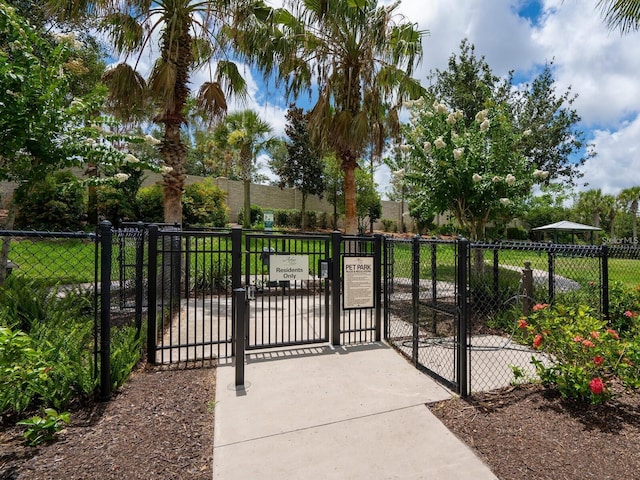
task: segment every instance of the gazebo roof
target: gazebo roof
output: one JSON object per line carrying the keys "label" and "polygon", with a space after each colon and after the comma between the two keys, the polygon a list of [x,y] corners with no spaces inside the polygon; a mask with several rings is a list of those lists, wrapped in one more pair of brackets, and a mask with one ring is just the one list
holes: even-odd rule
{"label": "gazebo roof", "polygon": [[531,230],[539,231],[556,230],[560,230],[576,232],[585,231],[597,231],[602,230],[601,228],[583,224],[567,221],[562,221],[539,227],[534,228]]}

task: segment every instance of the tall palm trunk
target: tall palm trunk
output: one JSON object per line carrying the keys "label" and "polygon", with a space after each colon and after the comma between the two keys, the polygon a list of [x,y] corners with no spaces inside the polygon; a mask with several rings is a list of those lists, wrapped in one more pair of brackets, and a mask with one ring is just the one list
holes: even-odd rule
{"label": "tall palm trunk", "polygon": [[175,68],[175,80],[172,89],[168,90],[163,99],[164,109],[155,121],[164,125],[164,132],[160,152],[166,166],[172,168],[164,177],[163,188],[164,212],[164,220],[168,223],[182,223],[182,199],[185,177],[185,165],[187,153],[187,147],[181,139],[181,126],[186,121],[184,111],[189,94],[188,81],[189,69],[193,59],[187,17],[185,17],[180,28],[180,36],[176,41],[173,37],[174,32],[165,32],[162,44],[162,61],[171,68]]}

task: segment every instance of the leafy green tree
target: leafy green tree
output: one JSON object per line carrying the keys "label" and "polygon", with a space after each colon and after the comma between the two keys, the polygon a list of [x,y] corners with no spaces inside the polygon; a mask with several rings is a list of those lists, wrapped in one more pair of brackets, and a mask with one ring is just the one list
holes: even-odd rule
{"label": "leafy green tree", "polygon": [[332,229],[337,230],[338,226],[338,218],[339,212],[344,212],[344,174],[335,155],[332,154],[324,158],[325,170],[324,168],[325,183],[325,192],[327,200],[333,207],[332,224]]}
{"label": "leafy green tree", "polygon": [[605,216],[605,221],[608,226],[610,240],[613,241],[615,240],[615,219],[617,215],[619,208],[619,204],[615,196],[608,194],[603,196],[603,212]]}
{"label": "leafy green tree", "polygon": [[[243,183],[244,197],[243,212],[251,212],[250,187],[251,183],[255,176],[257,169],[257,154],[266,149],[273,140],[269,135],[272,129],[268,123],[260,118],[254,110],[245,110],[238,112],[234,112],[226,116],[223,121],[216,128],[214,135],[219,149],[234,151],[234,160]],[[251,225],[251,220],[249,215],[243,215],[243,226],[248,229]]]}
{"label": "leafy green tree", "polygon": [[631,33],[640,29],[640,1],[636,0],[598,0],[597,7],[601,9],[606,24],[612,29],[619,29],[622,34]]}
{"label": "leafy green tree", "polygon": [[539,195],[531,196],[527,201],[524,212],[521,218],[526,222],[529,228],[534,228],[569,219],[569,210],[563,204],[569,197],[566,186],[559,183],[549,183],[541,185],[541,191]]}
{"label": "leafy green tree", "polygon": [[373,233],[373,224],[380,218],[382,210],[381,199],[376,187],[373,177],[370,172],[361,168],[356,171],[356,177],[357,203],[358,209],[357,213],[358,219],[358,228],[360,232],[364,232],[368,226]]}
{"label": "leafy green tree", "polygon": [[377,0],[342,0],[308,1],[286,0],[291,13],[280,9],[278,18],[280,30],[269,46],[259,57],[258,62],[268,70],[278,67],[280,73],[278,77],[286,86],[287,93],[295,95],[308,90],[317,82],[319,95],[311,113],[309,128],[313,135],[322,145],[324,151],[334,151],[344,174],[345,221],[347,233],[355,233],[357,228],[356,184],[355,173],[366,146],[371,143],[372,134],[381,125],[382,105],[389,105],[389,117],[397,119],[397,112],[401,101],[407,98],[416,98],[424,92],[418,81],[410,77],[421,56],[421,32],[397,13],[399,1],[379,7]]}
{"label": "leafy green tree", "polygon": [[634,242],[638,240],[637,233],[637,220],[640,198],[640,186],[636,186],[627,188],[621,191],[617,197],[619,202],[623,207],[626,210],[631,214],[632,222],[632,237]]}
{"label": "leafy green tree", "polygon": [[[48,0],[52,9],[60,18],[71,18],[90,11],[100,19],[101,28],[107,32],[116,51],[121,54],[137,56],[133,63],[120,63],[108,71],[103,78],[110,88],[109,106],[123,118],[146,113],[149,103],[154,107],[153,121],[162,127],[163,133],[159,149],[165,166],[170,167],[163,173],[164,215],[166,222],[181,222],[187,148],[181,134],[186,119],[185,110],[190,93],[189,84],[190,76],[202,66],[217,61],[211,80],[201,86],[198,93],[198,105],[212,117],[222,116],[227,108],[226,97],[232,93],[242,97],[246,95],[246,84],[235,64],[228,60],[230,31],[241,27],[239,23],[252,24],[258,21],[257,15],[267,11],[261,1],[240,1],[212,0],[205,2],[193,2],[185,0],[151,2],[130,0],[124,2],[72,0]],[[153,51],[159,55],[149,76],[146,80],[136,69],[139,58],[153,42],[157,42]]]}
{"label": "leafy green tree", "polygon": [[[599,229],[601,226],[603,214],[608,214],[609,204],[612,199],[608,199],[606,195],[603,195],[601,189],[592,189],[580,192],[573,208],[577,216],[578,220],[584,223],[590,224]],[[600,237],[596,234],[596,241]]]}
{"label": "leafy green tree", "polygon": [[309,128],[309,115],[304,113],[302,109],[291,105],[286,115],[287,123],[284,130],[289,140],[285,142],[287,153],[286,159],[281,165],[276,167],[275,172],[280,178],[279,184],[280,188],[289,187],[298,189],[302,194],[301,217],[301,229],[305,230],[306,201],[309,195],[317,195],[322,196],[325,188],[324,167],[319,149],[311,143]]}
{"label": "leafy green tree", "polygon": [[576,98],[569,90],[558,95],[550,64],[545,66],[541,73],[537,76],[529,87],[520,91],[513,89],[509,102],[513,109],[516,128],[521,132],[528,132],[522,143],[523,153],[531,165],[549,172],[549,179],[556,179],[573,185],[576,179],[582,176],[580,168],[586,160],[596,155],[592,147],[585,142],[584,132],[576,127],[581,119],[572,106]]}
{"label": "leafy green tree", "polygon": [[462,40],[459,54],[450,56],[447,70],[436,70],[430,75],[429,102],[437,99],[451,109],[462,111],[465,126],[473,125],[475,113],[498,105],[510,119],[514,131],[528,134],[520,141],[520,148],[530,167],[540,169],[549,173],[547,181],[556,179],[570,184],[581,175],[579,166],[595,154],[584,141],[584,133],[576,127],[581,118],[572,107],[575,97],[568,92],[557,94],[550,64],[546,66],[527,88],[515,88],[512,75],[503,80],[494,75],[484,57],[477,58],[474,44]]}
{"label": "leafy green tree", "polygon": [[454,215],[460,227],[466,231],[472,240],[483,239],[487,222],[499,218],[512,217],[520,212],[535,180],[546,176],[546,172],[531,169],[519,147],[522,136],[514,131],[506,105],[494,107],[477,112],[473,123],[467,127],[464,121],[465,115],[461,110],[451,111],[442,103],[429,104],[423,98],[409,103],[411,121],[405,132],[406,144],[401,147],[408,156],[408,168],[405,172],[405,178],[411,188],[409,195],[411,213],[414,218],[426,219],[449,210]]}

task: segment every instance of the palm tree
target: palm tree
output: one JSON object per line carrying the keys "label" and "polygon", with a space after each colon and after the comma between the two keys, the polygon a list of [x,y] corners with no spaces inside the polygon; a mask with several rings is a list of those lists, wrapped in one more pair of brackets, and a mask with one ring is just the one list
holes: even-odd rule
{"label": "palm tree", "polygon": [[605,22],[610,29],[619,29],[622,34],[640,30],[640,0],[599,0],[596,7],[602,10]]}
{"label": "palm tree", "polygon": [[251,227],[251,211],[250,186],[256,167],[257,156],[259,152],[266,149],[273,140],[269,135],[272,130],[271,126],[260,118],[254,110],[245,110],[228,114],[216,128],[214,132],[215,142],[220,148],[234,150],[237,155],[237,169],[243,182],[244,204],[243,227],[247,228]]}
{"label": "palm tree", "polygon": [[637,240],[637,220],[640,198],[640,186],[636,186],[627,188],[621,191],[618,196],[618,200],[631,215],[632,217],[632,235],[634,244]]}
{"label": "palm tree", "polygon": [[576,208],[583,218],[585,218],[587,222],[591,221],[595,227],[600,227],[601,214],[603,210],[603,197],[601,189],[592,189],[582,192],[580,192],[577,203]]}
{"label": "palm tree", "polygon": [[580,192],[575,208],[579,215],[587,221],[591,221],[594,227],[600,228],[601,215],[606,209],[605,200],[603,195],[601,189],[591,189],[586,191]]}
{"label": "palm tree", "polygon": [[[163,135],[159,150],[166,169],[163,177],[164,217],[166,222],[182,222],[182,193],[184,185],[187,147],[181,137],[181,127],[186,123],[185,108],[190,95],[189,78],[194,71],[217,60],[216,69],[211,72],[211,79],[199,88],[198,104],[211,117],[222,116],[227,110],[227,95],[233,94],[243,97],[246,93],[246,84],[235,64],[226,59],[228,43],[226,34],[240,28],[240,22],[254,24],[258,21],[250,7],[257,6],[255,12],[262,13],[264,6],[261,0],[244,0],[233,3],[226,0],[193,1],[189,0],[128,0],[123,2],[74,0],[49,0],[49,6],[55,13],[64,17],[72,17],[88,13],[99,17],[101,27],[110,36],[114,49],[126,59],[106,72],[103,78],[110,91],[109,102],[112,109],[127,119],[151,106],[154,110],[153,121],[163,127]],[[147,79],[136,70],[142,54],[150,51],[158,55]],[[133,56],[133,63],[125,62]],[[231,5],[238,9],[232,13]]]}
{"label": "palm tree", "polygon": [[318,83],[319,96],[310,116],[309,127],[312,135],[326,151],[334,151],[344,174],[346,233],[356,233],[357,222],[355,171],[367,143],[374,143],[381,151],[384,142],[370,142],[374,131],[384,136],[382,116],[389,105],[388,116],[397,122],[397,110],[405,98],[418,98],[425,90],[411,76],[422,55],[421,32],[397,13],[398,1],[379,7],[377,0],[346,1],[342,0],[286,0],[291,13],[281,10],[279,18],[281,30],[271,44],[274,48],[259,58],[257,62],[268,71],[277,65],[280,71],[279,79],[286,85],[286,92],[293,96],[310,89],[313,81]]}
{"label": "palm tree", "polygon": [[615,240],[615,218],[618,212],[619,204],[615,196],[607,194],[602,197],[602,203],[603,211],[606,215],[609,226],[609,236],[611,241]]}

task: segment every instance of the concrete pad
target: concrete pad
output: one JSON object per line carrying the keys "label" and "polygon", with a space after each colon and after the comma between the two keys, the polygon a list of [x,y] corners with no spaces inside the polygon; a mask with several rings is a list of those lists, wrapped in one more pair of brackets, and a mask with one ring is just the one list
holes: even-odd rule
{"label": "concrete pad", "polygon": [[233,384],[235,369],[231,366],[219,366],[217,374],[214,457],[214,479],[221,480],[293,478],[316,479],[347,478],[351,479],[368,478],[492,479],[496,478],[471,450],[448,431],[426,407],[424,403],[451,398],[450,392],[417,370],[386,344],[375,343],[350,347],[309,347],[250,354],[245,370],[246,390],[236,391]]}

